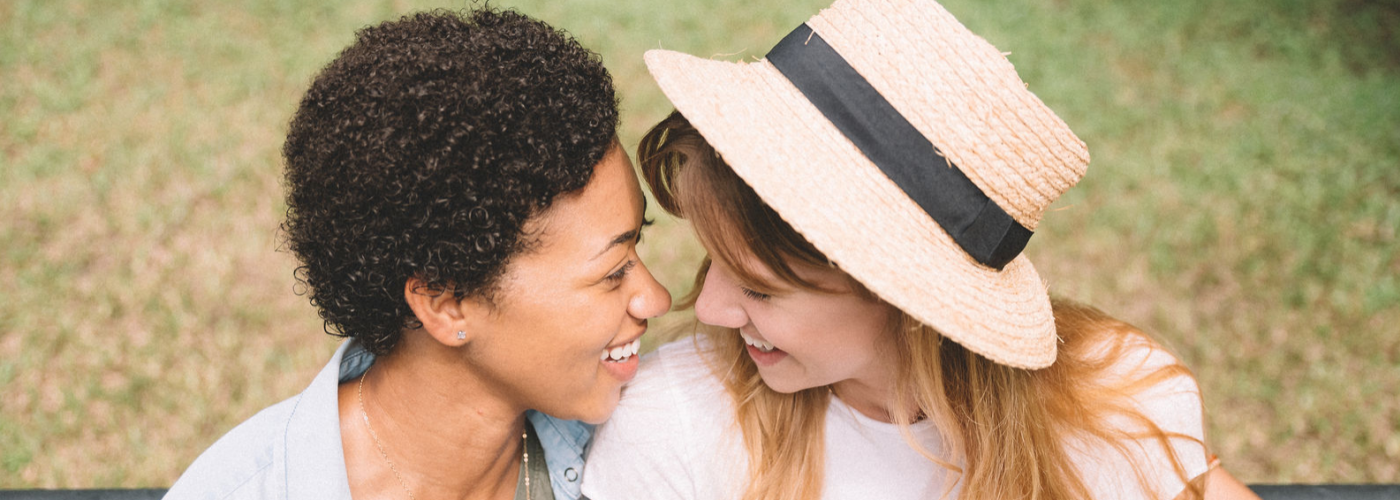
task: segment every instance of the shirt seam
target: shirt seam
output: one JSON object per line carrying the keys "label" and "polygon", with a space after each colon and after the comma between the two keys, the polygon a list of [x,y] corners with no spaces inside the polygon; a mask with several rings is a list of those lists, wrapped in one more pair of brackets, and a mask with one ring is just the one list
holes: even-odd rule
{"label": "shirt seam", "polygon": [[251,474],[237,485],[229,490],[223,495],[219,497],[221,500],[231,498],[234,494],[238,492],[252,480],[273,464],[269,463],[255,469]]}
{"label": "shirt seam", "polygon": [[[291,498],[290,493],[290,484],[291,480],[288,467],[290,461],[287,457],[288,450],[286,445],[289,441],[288,436],[290,432],[291,423],[297,413],[302,397],[305,393],[298,394],[286,421],[281,444],[283,456],[284,477],[287,479],[283,481],[283,498]],[[273,460],[277,460],[274,455]]]}

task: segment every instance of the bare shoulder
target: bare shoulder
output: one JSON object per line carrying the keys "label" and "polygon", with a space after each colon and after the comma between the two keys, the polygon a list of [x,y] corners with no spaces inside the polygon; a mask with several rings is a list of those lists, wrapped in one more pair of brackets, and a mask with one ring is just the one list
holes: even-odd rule
{"label": "bare shoulder", "polygon": [[1258,496],[1243,483],[1234,477],[1223,468],[1217,467],[1210,471],[1205,481],[1205,500],[1260,500]]}

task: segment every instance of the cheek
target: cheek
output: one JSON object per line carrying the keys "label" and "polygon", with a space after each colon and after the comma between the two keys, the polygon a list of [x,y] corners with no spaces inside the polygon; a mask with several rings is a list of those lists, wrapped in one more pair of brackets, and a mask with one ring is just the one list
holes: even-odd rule
{"label": "cheek", "polygon": [[826,311],[830,314],[822,318],[821,324],[831,331],[832,341],[841,343],[841,349],[852,358],[859,357],[864,358],[873,355],[884,342],[893,336],[887,327],[889,315],[889,307],[882,304],[874,304],[864,301],[852,303],[848,300],[838,304],[832,304]]}
{"label": "cheek", "polygon": [[[595,300],[590,304],[585,304],[580,307],[555,310],[554,330],[548,335],[542,336],[546,345],[541,346],[543,351],[552,353],[561,367],[567,367],[568,373],[562,375],[576,378],[565,383],[572,385],[593,383],[600,372],[599,359],[607,346],[629,334],[627,328],[625,303],[615,300]],[[547,363],[551,360],[540,360]]]}
{"label": "cheek", "polygon": [[858,335],[870,344],[877,344],[893,338],[893,334],[888,327],[888,321],[889,315],[885,312],[881,310],[870,311],[868,310],[856,318],[852,318],[854,323],[864,325]]}
{"label": "cheek", "polygon": [[599,296],[595,294],[579,294],[570,300],[557,302],[541,310],[541,315],[548,317],[549,331],[543,337],[552,343],[556,344],[555,348],[566,350],[571,349],[601,349],[618,330],[622,319],[626,314],[626,303],[611,296]]}
{"label": "cheek", "polygon": [[502,340],[511,344],[512,357],[519,366],[514,367],[521,377],[539,385],[540,389],[553,392],[575,391],[594,375],[588,371],[597,360],[596,355],[602,351],[598,333],[600,329],[595,318],[581,316],[586,312],[570,307],[558,307],[557,303],[551,307],[536,309],[540,314],[532,314],[530,318],[519,318],[513,330],[508,333],[515,337]]}
{"label": "cheek", "polygon": [[750,311],[749,317],[754,326],[763,337],[789,353],[814,355],[825,359],[829,351],[833,357],[843,349],[848,347],[853,339],[849,335],[854,317],[844,311],[831,309],[827,303],[813,303],[800,308]]}

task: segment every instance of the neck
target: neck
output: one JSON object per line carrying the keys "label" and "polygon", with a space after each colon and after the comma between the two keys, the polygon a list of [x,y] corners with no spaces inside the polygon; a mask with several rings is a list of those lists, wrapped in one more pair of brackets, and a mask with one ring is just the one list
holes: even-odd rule
{"label": "neck", "polygon": [[864,374],[832,384],[833,395],[839,398],[846,404],[869,418],[882,422],[891,423],[895,420],[896,402],[902,398],[906,403],[907,410],[910,414],[905,416],[910,423],[920,420],[924,417],[913,403],[915,399],[913,394],[900,394],[897,389],[897,373],[892,366],[881,364]]}
{"label": "neck", "polygon": [[[438,343],[428,336],[407,332],[393,353],[378,358],[364,377],[351,380],[340,387],[341,432],[352,493],[358,497],[409,498],[405,485],[414,498],[493,499],[513,497],[523,449],[524,409],[516,406],[473,372],[457,350]],[[368,422],[361,415],[361,399]]]}
{"label": "neck", "polygon": [[871,387],[864,381],[853,379],[848,379],[832,385],[833,395],[841,399],[844,403],[867,417],[881,422],[890,423],[894,422],[894,393],[892,389],[886,390]]}
{"label": "neck", "polygon": [[893,334],[879,341],[873,353],[852,377],[832,384],[831,389],[834,396],[839,398],[846,404],[867,417],[881,422],[890,423],[895,421],[896,403],[900,400],[904,401],[908,412],[907,421],[914,422],[923,419],[915,403],[916,399],[911,387],[910,392],[901,394],[897,389],[899,373],[896,362],[899,358],[897,342]]}

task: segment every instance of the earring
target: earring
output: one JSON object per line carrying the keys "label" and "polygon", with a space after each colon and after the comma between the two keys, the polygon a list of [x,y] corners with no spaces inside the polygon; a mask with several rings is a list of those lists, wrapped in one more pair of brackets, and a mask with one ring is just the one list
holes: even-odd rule
{"label": "earring", "polygon": [[457,339],[460,340],[465,340],[466,336],[466,332],[462,330],[457,331]]}

